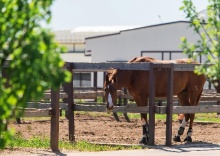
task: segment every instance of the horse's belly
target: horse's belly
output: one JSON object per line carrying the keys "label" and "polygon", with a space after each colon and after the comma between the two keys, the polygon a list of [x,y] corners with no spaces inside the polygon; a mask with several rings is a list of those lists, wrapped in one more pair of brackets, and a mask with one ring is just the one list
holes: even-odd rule
{"label": "horse's belly", "polygon": [[[166,84],[164,83],[165,84],[161,83],[159,83],[155,85],[155,96],[158,97],[166,97],[167,95],[168,90],[168,86],[166,82]],[[181,83],[175,83],[174,81],[173,86],[173,95],[176,95],[185,89],[186,85],[185,85]]]}
{"label": "horse's belly", "polygon": [[[168,88],[169,88],[168,85],[169,85],[167,81],[167,73],[163,72],[158,72],[157,74],[156,72],[155,87],[155,96],[158,97],[165,97],[167,96]],[[173,85],[173,95],[176,95],[182,91],[186,88],[186,83],[188,78],[187,78],[186,74],[184,74],[180,72],[174,72],[173,83],[172,81]]]}

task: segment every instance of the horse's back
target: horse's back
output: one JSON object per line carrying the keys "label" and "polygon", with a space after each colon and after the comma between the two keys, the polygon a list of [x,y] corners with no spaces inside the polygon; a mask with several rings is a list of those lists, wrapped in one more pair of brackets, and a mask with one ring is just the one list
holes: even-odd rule
{"label": "horse's back", "polygon": [[131,60],[127,61],[130,63],[141,62],[153,62],[158,61],[156,59],[149,57],[144,56],[142,57],[136,57]]}
{"label": "horse's back", "polygon": [[180,64],[199,64],[199,62],[195,61],[192,59],[186,58],[171,60],[160,60],[150,57],[146,56],[143,56],[139,57],[135,57],[131,60],[127,62],[133,63],[131,62],[135,63],[133,62],[144,62],[155,63],[159,63],[166,64],[173,63],[177,64],[175,63]]}
{"label": "horse's back", "polygon": [[[177,72],[178,71],[174,72],[173,83],[173,94],[176,95],[186,89],[187,87],[192,90],[193,86],[195,89],[195,85],[200,91],[202,89],[206,79],[204,75],[197,75],[192,71],[185,71]],[[133,71],[132,78],[130,82],[130,87],[133,91],[131,92],[138,92],[137,94],[143,93],[144,92],[149,95],[149,71]],[[166,96],[167,92],[167,71],[161,70],[156,70],[155,73],[155,96]],[[145,57],[136,57],[128,62],[145,62],[162,63],[164,64],[169,63],[190,64],[199,64],[199,63],[191,59],[186,58],[173,60],[159,60],[149,57],[143,56]]]}

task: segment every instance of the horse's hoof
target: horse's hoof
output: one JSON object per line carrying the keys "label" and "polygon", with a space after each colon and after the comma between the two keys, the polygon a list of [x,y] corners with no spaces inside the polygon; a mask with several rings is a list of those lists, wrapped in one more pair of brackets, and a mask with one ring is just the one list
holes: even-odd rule
{"label": "horse's hoof", "polygon": [[180,127],[178,131],[178,133],[179,135],[183,135],[185,128],[181,127]]}
{"label": "horse's hoof", "polygon": [[187,136],[184,140],[184,142],[192,142],[192,140],[191,136]]}
{"label": "horse's hoof", "polygon": [[149,138],[147,137],[142,137],[140,141],[139,140],[139,144],[142,144],[147,145],[149,141]]}
{"label": "horse's hoof", "polygon": [[173,139],[174,142],[181,142],[180,136],[175,136]]}

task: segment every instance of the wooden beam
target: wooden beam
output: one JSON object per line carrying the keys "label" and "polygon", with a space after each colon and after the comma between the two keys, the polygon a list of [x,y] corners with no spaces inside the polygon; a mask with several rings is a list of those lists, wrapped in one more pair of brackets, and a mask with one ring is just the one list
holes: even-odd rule
{"label": "wooden beam", "polygon": [[102,105],[88,105],[74,104],[74,111],[84,111],[99,112],[105,112],[106,110],[106,106]]}
{"label": "wooden beam", "polygon": [[52,109],[25,109],[24,112],[25,113],[21,116],[24,117],[51,117],[51,113]]}
{"label": "wooden beam", "polygon": [[[149,112],[149,108],[148,106],[140,107],[139,107],[134,104],[129,104],[131,105],[123,106],[115,106],[111,112],[115,112],[130,113],[147,113]],[[104,105],[87,105],[75,104],[74,106],[74,110],[77,111],[83,111],[100,112],[106,112],[106,106]]]}
{"label": "wooden beam", "polygon": [[[173,106],[173,114],[188,113],[213,113],[220,112],[220,105],[205,105],[203,106]],[[129,104],[126,106],[115,106],[112,111],[113,112],[132,113],[149,113],[149,107],[147,106],[139,107],[135,105],[137,104]],[[74,110],[77,111],[84,111],[101,112],[105,112],[106,110],[106,106],[104,105],[88,105],[74,104]],[[161,114],[166,114],[167,107],[165,106],[155,106],[155,112]]]}
{"label": "wooden beam", "polygon": [[[75,99],[93,99],[97,97],[98,96],[104,96],[104,93],[106,92],[102,91],[85,91],[87,92],[83,91],[75,91],[73,97]],[[69,96],[65,93],[60,93],[60,99],[66,98]],[[45,93],[44,96],[45,99],[50,99],[51,93]],[[118,95],[122,95],[123,94],[122,91],[118,90],[117,93]]]}
{"label": "wooden beam", "polygon": [[[92,99],[97,97],[98,96],[104,96],[104,91],[75,91],[74,94],[74,99]],[[205,93],[201,96],[200,101],[220,101],[220,95],[219,93],[211,94],[205,94]],[[124,93],[120,90],[117,91],[118,96],[121,96],[122,98],[133,99],[133,97],[128,93]],[[44,94],[44,98],[46,99],[50,99],[51,97],[51,93],[47,93],[49,92],[45,93]],[[60,93],[60,99],[66,98],[69,96],[65,93]],[[165,100],[168,98],[164,97],[155,97],[155,100]],[[177,101],[178,100],[177,96],[173,96],[173,100]]]}
{"label": "wooden beam", "polygon": [[[200,101],[220,101],[220,95],[216,93],[217,94],[202,95],[200,99]],[[122,98],[133,99],[133,98],[128,92],[127,94],[122,94],[122,96],[121,94]],[[168,98],[164,97],[155,97],[155,100],[165,100]],[[173,100],[176,101],[178,100],[177,96],[173,96]]]}
{"label": "wooden beam", "polygon": [[[44,98],[47,99],[51,99],[51,93],[49,92],[45,93],[44,94]],[[68,97],[66,93],[60,93],[59,97],[60,99],[67,98]]]}
{"label": "wooden beam", "polygon": [[[40,117],[44,116],[45,117],[50,117],[49,112],[51,106],[50,103],[42,103],[38,104],[28,104],[27,108],[25,111],[24,117],[33,117],[35,116]],[[175,106],[173,107],[174,111],[173,114],[177,114],[179,113],[188,111],[188,109],[192,112],[191,108],[192,110],[194,107],[197,109],[195,110],[196,112],[198,108],[199,110],[201,106],[203,111],[204,110],[205,112],[207,110],[204,108],[209,108],[207,113],[218,112],[220,112],[218,109],[216,110],[220,105],[215,105],[218,103],[215,101],[208,102],[206,101],[204,102],[200,102],[199,106]],[[82,103],[74,104],[74,110],[77,111],[87,111],[100,112],[104,112],[106,111],[106,107],[104,104],[96,103],[92,102],[94,103],[84,102],[86,103]],[[113,112],[132,113],[149,113],[149,106],[139,107],[135,104],[129,104],[125,106],[115,106],[113,110],[112,109]],[[161,114],[166,114],[166,106],[155,106],[155,112]],[[63,110],[68,110],[68,105],[65,103],[60,103],[60,108]],[[164,103],[162,104],[166,105],[168,104]],[[208,111],[212,110],[211,111],[211,112]],[[214,108],[211,107],[213,106]]]}
{"label": "wooden beam", "polygon": [[[173,114],[190,113],[188,114],[197,113],[213,113],[220,112],[220,105],[205,105],[201,106],[174,106],[173,109]],[[166,106],[159,106],[161,107],[156,107],[156,113],[162,114],[166,114]]]}
{"label": "wooden beam", "polygon": [[80,72],[84,71],[88,72],[99,71],[106,71],[110,69],[111,68],[119,69],[124,70],[149,70],[149,64],[147,63],[141,62],[143,63],[123,63],[115,62],[113,63],[70,63],[72,64],[74,69],[73,68],[73,72]]}
{"label": "wooden beam", "polygon": [[132,105],[120,106],[118,106],[114,107],[113,112],[130,113],[149,113],[149,107],[147,106],[139,107],[134,104],[130,104]]}
{"label": "wooden beam", "polygon": [[[119,69],[124,70],[149,70],[150,68],[150,63],[143,62],[135,63],[131,63],[123,62],[125,63],[119,62],[111,62],[107,63],[68,63],[74,67],[73,72],[80,72],[87,71],[85,72],[101,71],[105,71],[111,68]],[[195,66],[199,66],[195,64],[174,64],[174,71],[194,71],[195,67]],[[155,68],[160,69],[165,68],[169,68],[170,64],[168,64],[154,63],[155,67]]]}

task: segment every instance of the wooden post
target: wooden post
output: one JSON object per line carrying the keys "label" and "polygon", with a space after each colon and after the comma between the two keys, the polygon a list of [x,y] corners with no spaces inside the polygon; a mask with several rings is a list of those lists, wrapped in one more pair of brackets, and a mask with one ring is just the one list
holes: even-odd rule
{"label": "wooden post", "polygon": [[[217,117],[220,118],[220,112],[217,112]],[[217,105],[220,105],[220,101],[217,101]]]}
{"label": "wooden post", "polygon": [[[74,100],[73,93],[74,95],[73,86],[73,74],[71,74],[71,81],[72,82],[68,83],[67,87],[68,101],[67,99],[68,103],[68,111],[69,127],[69,140],[70,142],[74,142],[75,140],[75,132],[74,117]],[[72,73],[73,73],[72,70],[73,69],[72,64],[68,64],[70,65],[66,68]]]}
{"label": "wooden post", "polygon": [[[97,91],[97,72],[94,72],[93,86],[94,88],[95,86],[95,91]],[[95,99],[95,102],[97,102],[97,96]]]}
{"label": "wooden post", "polygon": [[60,114],[59,107],[59,89],[55,90],[57,91],[51,90],[51,108],[52,106],[51,115],[51,130],[49,131],[51,131],[50,135],[51,133],[50,140],[50,146],[53,152],[54,151],[58,151],[59,149],[58,145],[59,141],[59,118]]}
{"label": "wooden post", "polygon": [[154,145],[155,139],[155,105],[154,107],[155,103],[155,81],[154,64],[152,63],[150,63],[149,78],[149,145]]}
{"label": "wooden post", "polygon": [[167,146],[171,146],[172,142],[172,122],[173,106],[173,76],[174,64],[171,64],[171,66],[168,70],[167,68],[167,100],[166,117],[166,144]]}

